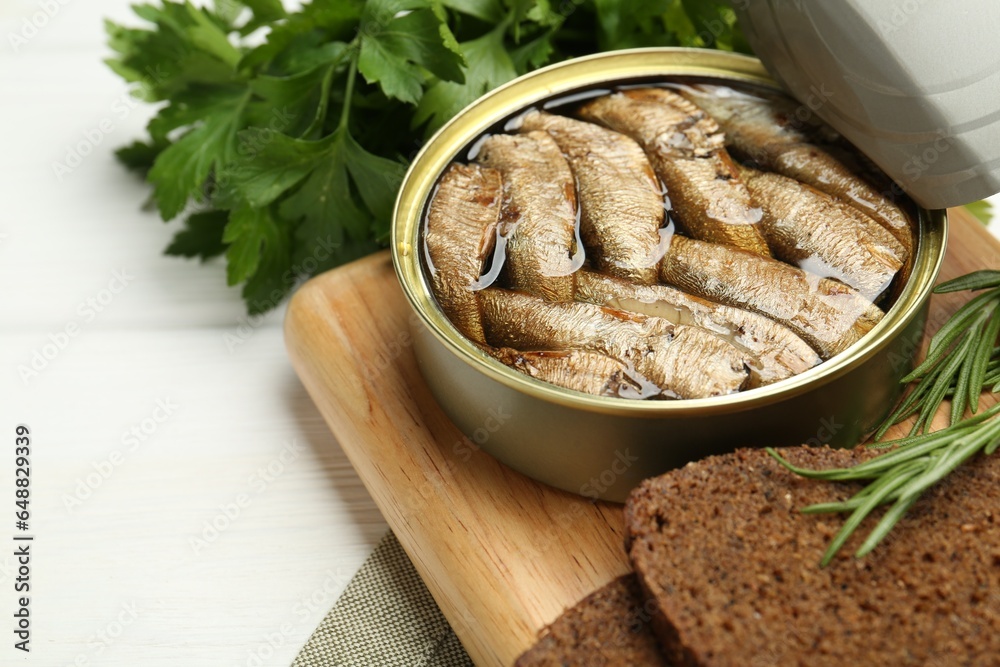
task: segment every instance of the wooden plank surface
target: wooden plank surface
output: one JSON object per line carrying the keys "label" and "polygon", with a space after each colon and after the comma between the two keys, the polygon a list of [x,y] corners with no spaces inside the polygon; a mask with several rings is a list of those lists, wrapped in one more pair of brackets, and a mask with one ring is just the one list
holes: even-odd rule
{"label": "wooden plank surface", "polygon": [[[181,227],[179,219],[167,224],[147,205],[152,187],[117,161],[113,152],[141,137],[157,106],[135,100],[127,83],[102,62],[111,54],[103,21],[142,26],[127,0],[72,1],[0,0],[0,126],[4,129],[0,159],[0,407],[0,489],[4,512],[0,561],[0,615],[4,620],[1,667],[287,667],[388,529],[386,523],[289,364],[282,336],[283,305],[263,317],[248,317],[239,288],[227,286],[224,258],[201,262],[161,254]],[[15,426],[24,423],[32,430],[28,535],[32,535],[30,591],[15,592],[20,564],[14,552]],[[31,653],[14,649],[13,625],[18,596],[30,595]],[[19,367],[41,371],[22,377]]]}
{"label": "wooden plank surface", "polygon": [[[294,365],[313,399],[477,665],[507,666],[536,639],[537,633],[566,607],[629,569],[622,543],[621,506],[595,502],[544,486],[510,470],[474,448],[440,410],[426,388],[413,357],[409,329],[410,311],[394,276],[387,252],[316,277],[301,289],[290,304],[286,321],[286,340]],[[976,269],[1000,266],[1000,246],[979,223],[961,210],[952,212],[948,259],[941,276],[944,280]],[[946,295],[933,298],[928,330],[935,330],[964,301],[964,295]]]}

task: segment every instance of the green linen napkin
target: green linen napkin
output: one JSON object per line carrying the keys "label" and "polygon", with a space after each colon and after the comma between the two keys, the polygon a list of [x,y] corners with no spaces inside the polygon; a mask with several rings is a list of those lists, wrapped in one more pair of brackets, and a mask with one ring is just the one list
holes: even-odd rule
{"label": "green linen napkin", "polygon": [[349,584],[333,608],[322,621],[294,661],[291,667],[474,667],[472,662],[395,536],[390,532],[382,540]]}

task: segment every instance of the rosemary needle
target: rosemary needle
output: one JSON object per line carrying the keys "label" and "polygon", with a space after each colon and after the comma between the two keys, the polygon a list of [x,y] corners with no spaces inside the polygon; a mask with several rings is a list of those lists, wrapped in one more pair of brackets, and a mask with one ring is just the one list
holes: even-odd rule
{"label": "rosemary needle", "polygon": [[986,290],[969,301],[951,316],[932,338],[925,360],[900,382],[917,383],[876,432],[875,439],[880,440],[891,426],[913,415],[918,415],[910,433],[916,434],[927,430],[944,399],[950,395],[952,402],[949,423],[955,424],[969,411],[978,412],[980,395],[987,390],[995,392],[1000,388],[1000,348],[996,344],[1000,329],[1000,271],[983,269],[938,285],[934,293],[946,293],[964,290]]}
{"label": "rosemary needle", "polygon": [[881,505],[893,503],[892,507],[878,522],[855,555],[860,558],[873,550],[919,497],[978,452],[993,453],[1000,444],[1000,403],[982,415],[988,418],[974,417],[937,432],[912,436],[896,442],[901,444],[896,449],[849,468],[822,470],[805,469],[793,465],[771,448],[766,449],[782,466],[803,477],[833,481],[872,480],[865,488],[846,501],[806,506],[802,513],[829,513],[852,512],[830,544],[821,561],[821,567],[829,564],[843,545],[871,512]]}
{"label": "rosemary needle", "polygon": [[[901,381],[916,384],[876,432],[875,441],[880,440],[891,426],[913,415],[917,416],[909,435],[891,441],[877,442],[868,447],[890,450],[851,468],[820,470],[796,467],[771,448],[766,449],[782,466],[802,477],[831,481],[870,481],[865,487],[847,501],[812,505],[802,509],[803,513],[851,513],[831,542],[821,561],[821,566],[828,565],[869,514],[879,506],[892,504],[856,551],[855,556],[861,557],[869,553],[883,540],[923,493],[978,453],[993,454],[1000,446],[1000,403],[978,414],[981,393],[1000,390],[1000,347],[996,344],[1000,331],[1000,271],[986,270],[968,274],[937,286],[935,293],[987,290],[973,298],[952,315],[931,339],[925,360]],[[927,432],[943,401],[951,397],[949,426],[936,432]],[[968,411],[974,416],[964,418]]]}

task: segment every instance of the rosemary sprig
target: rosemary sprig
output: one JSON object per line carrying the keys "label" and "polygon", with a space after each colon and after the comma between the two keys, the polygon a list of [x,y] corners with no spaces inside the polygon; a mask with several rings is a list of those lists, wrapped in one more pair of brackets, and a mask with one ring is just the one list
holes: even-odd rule
{"label": "rosemary sprig", "polygon": [[876,525],[855,554],[859,558],[871,552],[892,529],[903,515],[924,492],[980,451],[990,456],[1000,445],[1000,403],[982,413],[936,432],[908,436],[897,440],[879,443],[878,447],[895,448],[889,452],[849,468],[814,470],[796,467],[771,448],[766,449],[779,463],[795,474],[808,478],[832,481],[856,481],[871,480],[868,485],[848,500],[842,502],[811,505],[802,509],[803,513],[833,513],[850,512],[850,516],[830,544],[821,561],[821,566],[827,566],[851,535],[874,509],[882,505],[892,503],[891,507]]}
{"label": "rosemary sprig", "polygon": [[938,285],[934,291],[939,294],[967,290],[985,290],[956,311],[932,338],[925,361],[900,381],[904,383],[916,382],[915,386],[875,433],[875,439],[880,440],[891,426],[917,413],[911,434],[926,432],[944,399],[951,396],[950,424],[956,424],[970,408],[973,415],[978,411],[980,395],[987,390],[995,392],[1000,388],[1000,348],[996,344],[1000,328],[1000,271],[983,269]]}
{"label": "rosemary sprig", "polygon": [[[878,441],[892,425],[916,414],[917,418],[908,436],[874,444],[868,447],[892,450],[847,469],[813,470],[796,467],[770,447],[767,452],[787,469],[806,478],[834,481],[871,481],[847,501],[812,505],[802,509],[803,513],[851,513],[821,559],[821,566],[827,566],[853,533],[873,510],[882,505],[892,504],[855,553],[859,558],[869,553],[879,544],[923,493],[979,452],[991,456],[1000,445],[1000,403],[977,415],[981,394],[986,390],[997,392],[1000,388],[1000,347],[996,343],[1000,330],[1000,271],[983,270],[937,285],[936,293],[986,290],[961,307],[932,338],[925,360],[901,382],[917,384],[875,434]],[[949,426],[936,432],[926,432],[942,402],[949,397],[952,401]],[[963,419],[968,410],[974,415]]]}

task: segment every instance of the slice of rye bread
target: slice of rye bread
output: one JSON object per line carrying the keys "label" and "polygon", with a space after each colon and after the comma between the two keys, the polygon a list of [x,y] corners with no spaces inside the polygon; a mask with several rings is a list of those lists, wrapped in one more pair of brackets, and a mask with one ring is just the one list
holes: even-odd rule
{"label": "slice of rye bread", "polygon": [[[860,560],[852,556],[882,514],[882,509],[867,518],[828,567],[821,569],[817,564],[846,515],[803,515],[798,511],[808,504],[845,500],[862,487],[858,484],[806,480],[785,470],[762,450],[742,450],[709,458],[644,482],[629,498],[625,509],[630,556],[646,597],[654,602],[653,627],[668,659],[679,666],[774,666],[915,665],[936,667],[1000,665],[1000,456],[977,457],[924,494],[875,551]],[[874,451],[799,447],[780,450],[792,463],[809,468],[846,467],[876,455]]]}
{"label": "slice of rye bread", "polygon": [[537,643],[518,658],[514,667],[671,667],[660,651],[650,626],[651,610],[645,607],[636,577],[630,574],[616,579],[568,609],[546,629]]}

